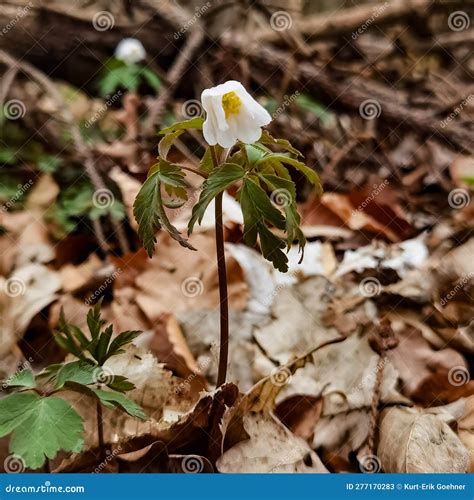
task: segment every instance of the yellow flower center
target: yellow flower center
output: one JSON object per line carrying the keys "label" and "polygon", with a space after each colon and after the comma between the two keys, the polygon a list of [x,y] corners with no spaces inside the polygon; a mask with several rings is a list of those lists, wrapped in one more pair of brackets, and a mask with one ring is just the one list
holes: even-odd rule
{"label": "yellow flower center", "polygon": [[236,92],[232,91],[227,93],[222,96],[222,105],[225,113],[225,117],[228,118],[232,114],[238,114],[241,108],[242,102],[240,98]]}

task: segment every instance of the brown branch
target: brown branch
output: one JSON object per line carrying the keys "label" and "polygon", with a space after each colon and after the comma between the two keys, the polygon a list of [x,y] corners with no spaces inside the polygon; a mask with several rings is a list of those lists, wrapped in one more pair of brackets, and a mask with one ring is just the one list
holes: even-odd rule
{"label": "brown branch", "polygon": [[[327,36],[332,36],[351,33],[370,21],[371,27],[401,20],[414,15],[426,16],[432,8],[446,6],[458,5],[462,4],[462,0],[392,0],[379,4],[365,4],[343,9],[337,9],[327,14],[317,16],[313,15],[294,23],[294,27],[309,41]],[[263,32],[259,38],[259,42],[277,42],[280,34],[270,29]]]}
{"label": "brown branch", "polygon": [[205,36],[203,31],[199,27],[192,30],[186,41],[184,46],[174,62],[168,73],[167,78],[168,83],[166,87],[163,87],[158,97],[150,106],[149,113],[145,121],[143,130],[144,136],[149,136],[153,135],[155,127],[160,120],[168,102],[171,98],[175,89],[178,85],[187,69],[192,59],[193,55],[201,45]]}
{"label": "brown branch", "polygon": [[[422,133],[442,139],[456,149],[469,154],[474,153],[474,138],[469,132],[454,124],[444,128],[441,120],[429,111],[414,110],[404,97],[403,93],[393,88],[389,89],[375,82],[366,80],[360,77],[348,77],[339,73],[331,72],[329,68],[319,63],[301,62],[295,70],[293,80],[318,96],[323,91],[336,102],[357,112],[361,104],[367,99],[376,100],[380,104],[383,118],[397,126],[402,125]],[[246,54],[257,65],[268,67],[272,71],[279,69],[283,72],[289,57],[287,53],[260,44],[250,46],[237,37],[224,39],[224,43],[228,46]]]}

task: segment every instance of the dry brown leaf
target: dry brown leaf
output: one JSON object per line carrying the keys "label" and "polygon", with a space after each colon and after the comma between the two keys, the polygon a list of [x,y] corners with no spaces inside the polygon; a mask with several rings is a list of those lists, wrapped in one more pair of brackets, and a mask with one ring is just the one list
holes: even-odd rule
{"label": "dry brown leaf", "polygon": [[238,443],[223,454],[217,461],[217,468],[220,472],[229,473],[319,473],[328,472],[319,458],[303,439],[292,434],[285,426],[268,416],[258,413],[245,415],[243,419],[243,425],[250,438]]}
{"label": "dry brown leaf", "polygon": [[436,415],[425,413],[413,408],[398,408],[394,407],[382,412],[380,424],[380,440],[377,453],[384,471],[390,473],[461,473],[466,472],[469,461],[469,452],[457,436],[445,422]]}
{"label": "dry brown leaf", "polygon": [[283,423],[297,436],[307,440],[313,437],[315,426],[321,415],[323,404],[322,398],[317,398],[313,396],[299,395],[295,395],[280,402],[275,409],[275,414],[279,419]]}
{"label": "dry brown leaf", "polygon": [[472,397],[467,398],[465,405],[464,412],[461,418],[458,419],[458,435],[460,439],[469,451],[470,455],[470,461],[469,468],[468,472],[473,473],[474,471],[474,396],[470,396]]}
{"label": "dry brown leaf", "polygon": [[[190,241],[200,251],[194,252],[177,245],[175,241],[166,235],[160,235],[155,256],[149,262],[147,267],[135,278],[135,285],[137,289],[136,298],[137,303],[151,322],[156,321],[161,313],[171,312],[176,313],[192,309],[199,309],[206,308],[217,309],[219,304],[218,284],[215,254],[215,244],[213,235],[205,234],[195,234]],[[227,269],[229,289],[229,301],[231,309],[243,309],[247,302],[248,289],[243,277],[242,270],[235,260],[231,258],[227,260]]]}
{"label": "dry brown leaf", "polygon": [[[424,337],[420,329],[412,326],[407,326],[411,321],[404,322],[403,315],[396,315],[397,320],[391,322],[399,342],[397,347],[389,351],[389,358],[398,370],[402,383],[401,389],[404,394],[411,397],[416,393],[420,397],[424,394],[419,388],[426,379],[436,372],[446,374],[451,370],[457,368],[463,368],[467,369],[465,360],[458,352],[451,348],[446,348],[439,350],[435,350]],[[439,404],[426,393],[423,401],[425,405]],[[449,380],[446,375],[446,383]],[[395,315],[389,316],[393,319]]]}
{"label": "dry brown leaf", "polygon": [[60,288],[60,281],[57,273],[40,264],[29,264],[15,270],[8,278],[0,277],[0,358],[8,353],[22,336],[34,316],[57,298],[56,294]]}

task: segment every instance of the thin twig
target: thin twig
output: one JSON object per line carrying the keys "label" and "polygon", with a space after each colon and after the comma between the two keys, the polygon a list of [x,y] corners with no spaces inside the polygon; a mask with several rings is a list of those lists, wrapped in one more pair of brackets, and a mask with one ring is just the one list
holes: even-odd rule
{"label": "thin twig", "polygon": [[193,55],[201,45],[205,37],[203,29],[197,28],[192,30],[183,47],[170,69],[167,77],[168,85],[162,89],[157,99],[150,105],[149,113],[143,127],[143,133],[145,137],[153,134],[155,127],[160,120],[168,102],[187,69],[192,59]]}

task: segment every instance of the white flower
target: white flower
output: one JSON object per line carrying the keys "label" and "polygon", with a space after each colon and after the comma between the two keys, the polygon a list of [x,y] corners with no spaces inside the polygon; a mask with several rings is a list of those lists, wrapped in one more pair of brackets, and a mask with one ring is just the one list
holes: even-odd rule
{"label": "white flower", "polygon": [[261,127],[268,124],[271,120],[269,113],[258,103],[253,99],[240,82],[236,81],[226,81],[228,82],[203,91],[201,97],[203,107],[206,112],[206,119],[203,126],[203,134],[206,141],[209,145],[219,145],[225,148],[230,148],[238,140],[248,144],[256,142],[261,137]]}
{"label": "white flower", "polygon": [[139,40],[132,38],[124,38],[117,46],[115,52],[115,57],[120,60],[121,60],[127,64],[134,64],[145,59],[146,55],[145,48]]}

